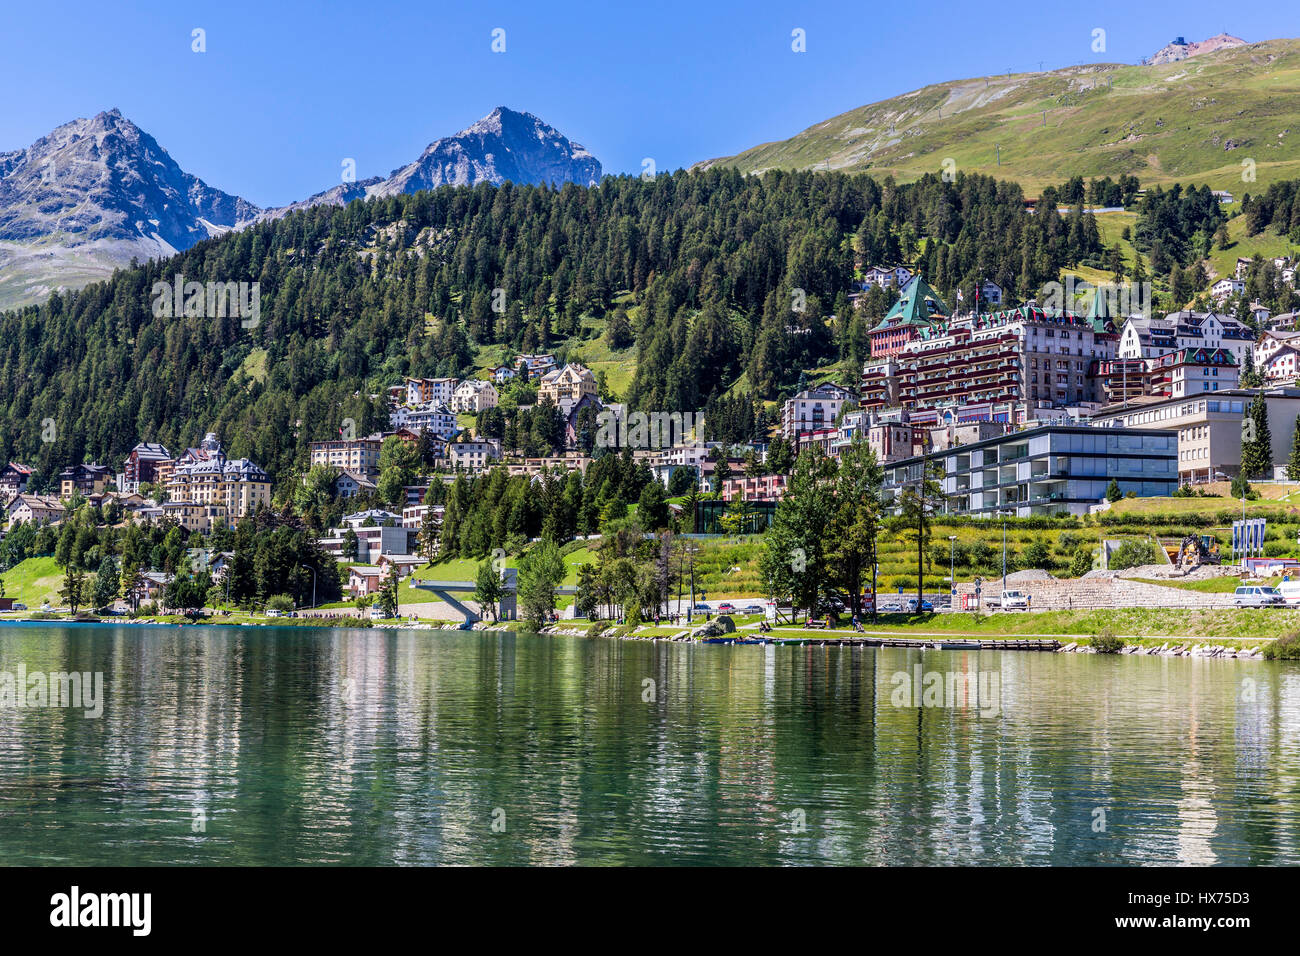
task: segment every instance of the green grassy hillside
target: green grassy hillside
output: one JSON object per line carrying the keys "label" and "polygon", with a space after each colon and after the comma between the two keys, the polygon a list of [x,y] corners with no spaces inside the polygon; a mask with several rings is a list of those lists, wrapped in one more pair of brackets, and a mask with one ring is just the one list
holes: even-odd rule
{"label": "green grassy hillside", "polygon": [[[888,174],[903,182],[940,169],[947,158],[959,169],[1019,181],[1030,194],[1075,175],[1093,177],[1135,175],[1145,184],[1201,181],[1239,194],[1300,172],[1300,40],[1284,39],[1246,45],[1154,67],[1100,63],[1051,71],[969,79],[933,85],[824,120],[785,140],[761,145],[740,154],[703,163],[733,165],[750,173],[772,168],[827,168]],[[1254,159],[1256,183],[1242,182],[1242,159]]]}
{"label": "green grassy hillside", "polygon": [[58,593],[63,584],[64,576],[62,570],[56,566],[54,556],[28,558],[0,574],[4,582],[4,595],[26,605],[31,609],[38,609],[47,599],[51,605],[58,605],[60,601]]}

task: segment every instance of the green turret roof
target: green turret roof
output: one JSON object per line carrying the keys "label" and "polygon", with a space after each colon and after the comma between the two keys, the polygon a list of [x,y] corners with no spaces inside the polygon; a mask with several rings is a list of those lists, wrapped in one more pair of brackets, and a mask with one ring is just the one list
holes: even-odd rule
{"label": "green turret roof", "polygon": [[945,314],[946,310],[942,299],[918,273],[903,289],[899,301],[889,310],[880,324],[871,331],[888,327],[894,327],[907,324],[929,326],[934,324],[932,316]]}

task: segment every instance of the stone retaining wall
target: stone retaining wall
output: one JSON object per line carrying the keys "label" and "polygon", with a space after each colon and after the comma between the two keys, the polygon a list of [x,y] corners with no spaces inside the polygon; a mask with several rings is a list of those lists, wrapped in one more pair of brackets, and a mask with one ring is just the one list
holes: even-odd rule
{"label": "stone retaining wall", "polygon": [[[1016,590],[1031,596],[1031,610],[1058,610],[1100,608],[1112,609],[1140,607],[1193,608],[1225,608],[1233,606],[1231,593],[1206,593],[1115,577],[1093,577],[1061,580],[1053,579],[1008,582],[1008,590]],[[984,602],[997,601],[1000,596],[1001,578],[987,578],[983,583],[982,598]],[[974,584],[960,582],[957,586],[956,606],[961,608],[962,594],[974,594]]]}

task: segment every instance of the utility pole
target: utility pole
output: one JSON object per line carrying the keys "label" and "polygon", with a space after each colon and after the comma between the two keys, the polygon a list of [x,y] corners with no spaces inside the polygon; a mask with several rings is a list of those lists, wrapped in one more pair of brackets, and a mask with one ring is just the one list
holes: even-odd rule
{"label": "utility pole", "polygon": [[996,165],[1000,167],[1000,146],[995,144],[996,158]]}

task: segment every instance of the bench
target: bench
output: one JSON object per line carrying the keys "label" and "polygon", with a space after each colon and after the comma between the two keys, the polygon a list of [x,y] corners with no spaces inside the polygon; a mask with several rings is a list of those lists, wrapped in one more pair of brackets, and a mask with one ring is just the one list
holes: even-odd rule
{"label": "bench", "polygon": [[807,620],[804,625],[806,627],[823,629],[827,627],[825,620]]}

